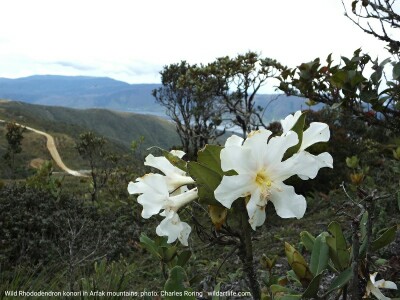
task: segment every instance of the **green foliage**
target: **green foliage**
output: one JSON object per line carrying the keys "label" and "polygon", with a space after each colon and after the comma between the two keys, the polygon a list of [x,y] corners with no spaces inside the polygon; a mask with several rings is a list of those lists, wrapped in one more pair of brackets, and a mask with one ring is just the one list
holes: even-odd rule
{"label": "green foliage", "polygon": [[184,250],[178,251],[178,247],[167,243],[167,237],[158,237],[154,240],[150,239],[149,237],[142,233],[139,240],[141,244],[155,259],[159,261],[164,269],[165,267],[172,268],[176,266],[184,267],[189,260],[191,256],[191,251],[186,249]]}
{"label": "green foliage", "polygon": [[53,177],[52,175],[53,171],[53,165],[51,161],[47,161],[37,170],[36,174],[28,178],[25,185],[34,189],[40,189],[50,191],[54,196],[58,196],[61,191],[62,185],[62,181]]}
{"label": "green foliage", "polygon": [[3,156],[7,163],[10,167],[13,173],[12,176],[14,176],[15,170],[15,155],[22,152],[22,146],[21,148],[23,137],[24,139],[23,133],[25,130],[25,128],[14,122],[9,122],[11,123],[6,123],[6,132],[5,136],[8,144],[7,149],[7,151]]}
{"label": "green foliage", "polygon": [[350,253],[344,236],[341,227],[338,223],[334,221],[328,225],[328,229],[332,236],[326,236],[326,241],[329,247],[330,256],[334,264],[337,269],[342,271],[346,269],[350,262]]}
{"label": "green foliage", "polygon": [[94,272],[87,277],[78,280],[79,288],[83,295],[85,294],[82,292],[99,291],[112,292],[115,296],[102,297],[90,296],[82,296],[81,299],[120,299],[124,292],[129,292],[133,284],[133,279],[137,265],[134,263],[128,263],[123,259],[117,262],[109,262],[105,259],[103,259],[94,263]]}
{"label": "green foliage", "polygon": [[395,240],[396,234],[398,227],[398,225],[395,225],[385,230],[382,234],[382,235],[372,242],[371,246],[371,250],[374,251],[378,250],[388,245]]}
{"label": "green foliage", "polygon": [[188,281],[186,273],[181,266],[175,266],[169,271],[169,275],[167,280],[164,286],[164,290],[165,290],[167,294],[164,299],[169,299],[173,300],[178,299],[192,300],[197,299],[193,296],[186,296],[184,292],[190,292],[191,290],[188,286]]}
{"label": "green foliage", "polygon": [[73,196],[61,194],[57,196],[46,189],[35,189],[27,186],[7,185],[0,192],[0,217],[2,224],[0,231],[2,237],[0,262],[6,270],[23,263],[35,264],[39,263],[48,264],[55,261],[64,266],[72,262],[88,263],[82,258],[92,258],[98,255],[105,255],[111,259],[115,259],[122,255],[130,254],[131,249],[128,242],[136,235],[136,226],[128,203],[119,205],[119,207],[108,207],[104,205],[91,205]]}
{"label": "green foliage", "polygon": [[328,245],[326,241],[326,235],[325,233],[321,233],[315,240],[311,254],[310,267],[311,272],[316,276],[317,276],[325,270],[328,264],[329,258],[329,249]]}
{"label": "green foliage", "polygon": [[223,147],[218,146],[208,145],[200,151],[199,150],[198,157],[198,161],[196,162],[193,161],[188,163],[188,170],[191,177],[195,179],[198,187],[199,193],[199,201],[202,203],[217,206],[221,206],[221,204],[216,200],[214,196],[214,192],[217,187],[220,183],[222,179],[223,173],[220,166],[220,158],[219,154],[222,148]]}
{"label": "green foliage", "polygon": [[[392,71],[395,76],[393,81],[386,81],[387,88],[382,89],[381,86],[384,85],[383,74],[384,67],[389,63],[389,59],[379,62],[376,60],[372,60],[368,54],[362,54],[361,49],[357,49],[351,58],[341,57],[342,64],[334,65],[330,54],[326,60],[326,63],[322,63],[318,58],[308,63],[304,63],[294,69],[282,68],[279,78],[281,82],[279,88],[288,95],[296,94],[307,98],[316,103],[323,103],[328,105],[335,109],[345,110],[356,116],[369,124],[376,125],[386,128],[398,133],[400,128],[399,119],[399,107],[397,107],[400,100],[398,91],[399,87],[399,82],[397,78],[398,63],[392,64]],[[369,66],[373,71],[369,77],[366,66]]]}

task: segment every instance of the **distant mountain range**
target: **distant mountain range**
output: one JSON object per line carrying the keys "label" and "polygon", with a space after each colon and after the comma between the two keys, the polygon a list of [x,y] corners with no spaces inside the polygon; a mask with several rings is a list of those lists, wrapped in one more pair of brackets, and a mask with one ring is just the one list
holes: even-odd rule
{"label": "distant mountain range", "polygon": [[[53,106],[61,106],[73,108],[102,108],[120,111],[150,114],[166,117],[165,109],[155,102],[154,98],[151,94],[152,90],[162,86],[159,84],[130,84],[105,77],[62,76],[50,75],[37,75],[28,77],[15,79],[0,78],[0,99],[7,99],[21,101],[33,104],[37,104]],[[274,120],[278,120],[290,113],[302,108],[306,108],[305,101],[303,98],[295,97],[289,97],[281,95],[279,99],[269,104],[268,109],[264,117],[267,122]],[[264,107],[277,95],[267,95],[258,95],[256,99],[256,104],[260,106]]]}

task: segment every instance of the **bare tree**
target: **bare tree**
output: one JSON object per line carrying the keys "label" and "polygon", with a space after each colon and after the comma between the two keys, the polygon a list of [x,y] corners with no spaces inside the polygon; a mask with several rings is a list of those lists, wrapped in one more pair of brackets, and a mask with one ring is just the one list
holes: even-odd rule
{"label": "bare tree", "polygon": [[398,31],[400,28],[400,1],[394,0],[354,0],[351,4],[351,15],[347,6],[345,0],[341,0],[345,10],[345,14],[352,22],[366,33],[372,35],[382,41],[386,42],[388,51],[400,59],[400,43]]}
{"label": "bare tree", "polygon": [[153,90],[153,95],[158,103],[165,107],[167,115],[175,122],[177,132],[181,140],[183,150],[187,153],[189,157],[195,157],[198,150],[206,144],[215,140],[225,132],[220,128],[222,111],[212,86],[200,68],[195,65],[190,65],[184,61],[180,63],[167,66],[160,72],[162,79],[162,87]]}

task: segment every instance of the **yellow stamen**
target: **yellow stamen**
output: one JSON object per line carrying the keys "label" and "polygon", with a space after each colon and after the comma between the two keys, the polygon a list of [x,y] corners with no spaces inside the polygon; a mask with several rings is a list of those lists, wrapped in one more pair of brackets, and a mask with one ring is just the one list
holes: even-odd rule
{"label": "yellow stamen", "polygon": [[260,188],[262,197],[265,199],[269,197],[271,193],[270,194],[270,189],[272,185],[272,183],[265,171],[266,170],[262,170],[257,173],[255,180],[257,184]]}

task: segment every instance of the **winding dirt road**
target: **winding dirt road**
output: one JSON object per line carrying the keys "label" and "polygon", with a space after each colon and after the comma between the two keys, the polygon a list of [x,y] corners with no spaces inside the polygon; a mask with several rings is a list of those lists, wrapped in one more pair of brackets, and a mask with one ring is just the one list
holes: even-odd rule
{"label": "winding dirt road", "polygon": [[[27,126],[17,123],[16,124],[36,133],[45,136],[47,140],[47,148],[49,151],[53,159],[59,167],[67,173],[73,176],[84,177],[88,177],[88,175],[87,175],[75,170],[73,170],[67,167],[62,160],[56,147],[54,138],[50,135],[47,133]],[[0,120],[1,123],[6,123],[6,121],[4,120]]]}

